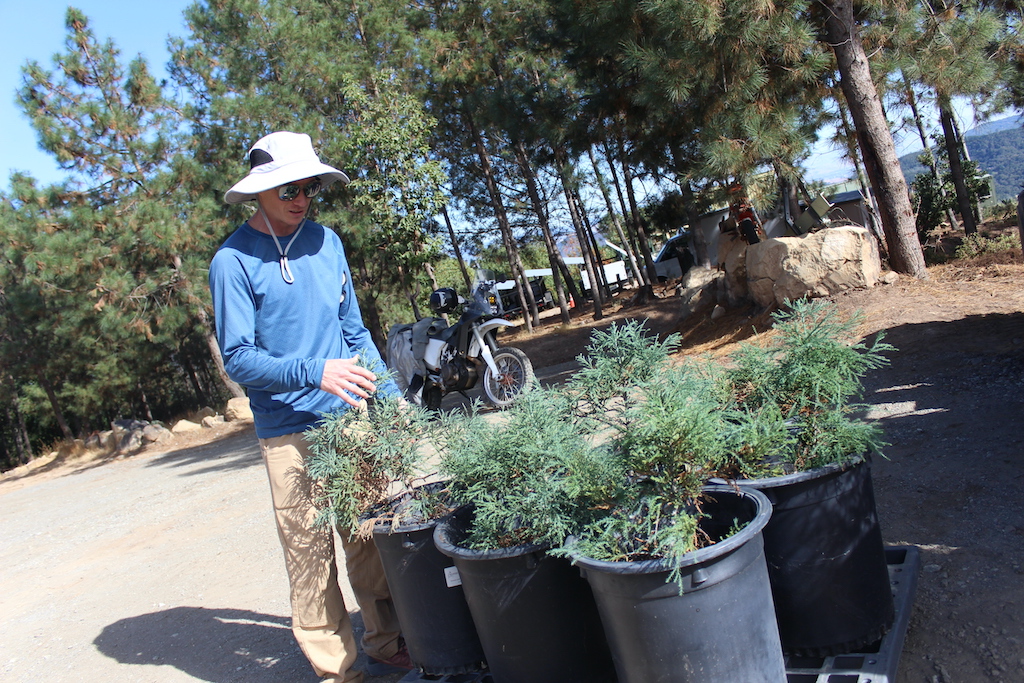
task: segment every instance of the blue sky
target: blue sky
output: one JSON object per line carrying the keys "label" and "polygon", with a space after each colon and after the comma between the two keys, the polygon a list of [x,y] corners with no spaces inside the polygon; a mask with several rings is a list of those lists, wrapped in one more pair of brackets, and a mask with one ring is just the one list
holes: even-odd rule
{"label": "blue sky", "polygon": [[83,11],[89,19],[92,30],[100,42],[111,38],[120,50],[125,63],[138,54],[145,56],[153,73],[159,77],[165,76],[164,67],[168,59],[166,40],[169,35],[182,36],[187,33],[182,13],[192,0],[75,0],[71,2],[50,0],[0,0],[0,26],[4,27],[4,37],[0,44],[0,128],[3,132],[0,147],[0,187],[8,187],[11,173],[16,170],[29,173],[44,184],[60,181],[63,176],[52,157],[38,148],[34,130],[16,102],[16,91],[22,86],[21,67],[31,59],[48,69],[53,69],[52,55],[64,51],[64,18],[69,4]]}
{"label": "blue sky", "polygon": [[[0,148],[0,187],[7,187],[11,173],[17,170],[28,172],[43,184],[58,182],[63,176],[52,157],[38,148],[34,130],[15,102],[17,89],[21,87],[21,68],[29,60],[35,60],[48,70],[53,68],[52,55],[64,51],[64,21],[67,3],[53,0],[0,0],[0,24],[6,28],[4,40],[0,42],[0,128],[3,132]],[[165,76],[164,68],[169,56],[165,48],[168,35],[182,36],[187,33],[182,12],[193,0],[77,0],[71,4],[86,13],[94,33],[101,42],[111,38],[119,49],[125,63],[139,53],[145,57],[153,73],[159,77]],[[823,143],[806,163],[811,180],[841,180],[849,175],[849,165],[841,159],[842,153]],[[910,138],[911,145],[897,143],[900,154],[921,147]]]}

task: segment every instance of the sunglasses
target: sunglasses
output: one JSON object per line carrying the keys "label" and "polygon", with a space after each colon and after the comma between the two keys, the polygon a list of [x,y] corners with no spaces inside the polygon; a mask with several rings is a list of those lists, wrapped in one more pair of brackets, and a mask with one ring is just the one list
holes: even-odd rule
{"label": "sunglasses", "polygon": [[292,201],[298,197],[300,191],[308,198],[313,198],[321,191],[322,185],[319,179],[314,179],[303,186],[296,184],[288,184],[277,187],[279,199],[286,202]]}

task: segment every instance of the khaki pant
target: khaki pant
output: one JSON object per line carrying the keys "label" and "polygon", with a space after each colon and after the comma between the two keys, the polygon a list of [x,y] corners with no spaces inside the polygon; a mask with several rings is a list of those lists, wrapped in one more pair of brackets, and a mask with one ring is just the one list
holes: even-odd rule
{"label": "khaki pant", "polygon": [[[362,681],[362,672],[352,668],[358,654],[349,616],[338,581],[333,532],[329,526],[313,527],[317,512],[313,504],[312,483],[304,469],[309,446],[300,433],[259,440],[269,478],[279,538],[283,548],[290,585],[293,631],[302,650],[318,675],[332,681],[351,683]],[[365,630],[361,645],[368,656],[383,659],[391,658],[398,650],[400,629],[377,551],[371,540],[365,541],[350,539],[345,531],[341,534],[349,581],[361,612]]]}

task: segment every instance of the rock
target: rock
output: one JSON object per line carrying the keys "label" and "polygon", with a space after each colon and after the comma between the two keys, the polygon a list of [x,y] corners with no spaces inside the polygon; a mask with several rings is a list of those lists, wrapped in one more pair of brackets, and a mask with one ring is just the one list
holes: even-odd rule
{"label": "rock", "polygon": [[143,428],[122,433],[124,435],[120,438],[117,449],[118,453],[129,453],[137,450],[142,447],[144,443],[143,434]]}
{"label": "rock", "polygon": [[720,318],[726,314],[726,309],[720,305],[716,305],[711,313],[711,319],[714,320]]}
{"label": "rock", "polygon": [[107,450],[113,451],[117,445],[117,437],[114,430],[108,430],[100,432],[99,436],[102,447]]}
{"label": "rock", "polygon": [[726,303],[732,306],[740,306],[748,300],[748,278],[746,265],[748,246],[743,240],[734,235],[723,233],[718,245],[718,256],[720,267],[725,273],[723,280]]}
{"label": "rock", "polygon": [[173,425],[171,429],[172,433],[178,434],[196,431],[202,429],[201,425],[188,420],[182,419]]}
{"label": "rock", "polygon": [[876,243],[867,228],[846,226],[822,230],[799,237],[785,237],[768,239],[746,248],[745,267],[750,297],[760,306],[782,305],[787,300],[795,300],[806,296],[815,297],[825,296],[849,289],[873,287],[879,280],[881,266]]}
{"label": "rock", "polygon": [[231,422],[241,420],[253,420],[253,415],[248,397],[236,397],[229,400],[225,409],[224,416],[226,421]]}
{"label": "rock", "polygon": [[712,305],[717,297],[718,283],[724,275],[720,272],[703,268],[694,267],[689,269],[682,279],[676,291],[678,296],[683,300],[680,312],[682,320],[696,312]]}
{"label": "rock", "polygon": [[154,443],[158,443],[166,440],[172,437],[173,435],[171,431],[160,425],[150,424],[145,427],[142,431],[142,437],[145,442]]}
{"label": "rock", "polygon": [[131,419],[123,419],[119,420],[115,420],[111,424],[113,432],[128,432],[143,429],[148,423],[142,421]]}
{"label": "rock", "polygon": [[899,279],[899,274],[893,271],[889,271],[880,276],[879,281],[880,283],[890,285],[895,284]]}
{"label": "rock", "polygon": [[211,408],[207,406],[202,408],[195,414],[196,419],[200,420],[203,418],[216,415],[216,411]]}
{"label": "rock", "polygon": [[201,423],[204,428],[212,428],[225,422],[224,417],[219,415],[215,415],[213,416],[207,416],[203,418]]}

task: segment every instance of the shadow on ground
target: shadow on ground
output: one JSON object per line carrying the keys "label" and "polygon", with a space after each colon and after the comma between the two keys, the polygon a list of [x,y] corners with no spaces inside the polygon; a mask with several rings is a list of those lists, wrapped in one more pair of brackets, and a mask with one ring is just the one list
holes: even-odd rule
{"label": "shadow on ground", "polygon": [[[169,609],[122,619],[105,627],[93,643],[101,653],[121,663],[143,667],[171,666],[199,680],[214,683],[315,683],[319,681],[293,638],[289,618],[234,609],[213,609],[197,607],[176,607]],[[363,628],[360,616],[358,612],[350,614],[357,640],[362,636]],[[387,676],[365,678],[368,682],[389,683],[399,680],[401,673]],[[139,672],[138,680],[155,679],[155,674],[146,674],[144,669]],[[365,667],[365,655],[361,653],[356,668]]]}
{"label": "shadow on ground", "polygon": [[[101,653],[121,663],[142,666],[172,666],[200,680],[214,683],[292,681],[298,683],[318,681],[296,645],[288,618],[232,609],[212,609],[196,607],[177,607],[127,618],[106,626],[93,642]],[[141,669],[138,680],[147,680],[150,676]]]}
{"label": "shadow on ground", "polygon": [[168,467],[181,469],[182,476],[194,476],[215,472],[242,469],[261,464],[262,460],[257,439],[252,429],[246,429],[205,444],[178,449],[154,457],[147,463],[146,467]]}

